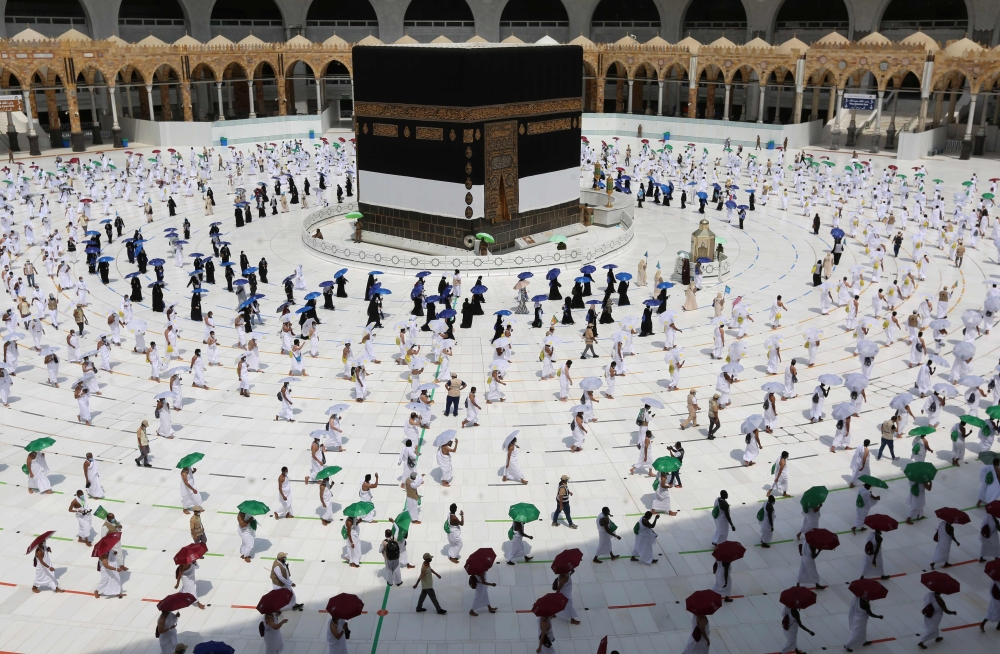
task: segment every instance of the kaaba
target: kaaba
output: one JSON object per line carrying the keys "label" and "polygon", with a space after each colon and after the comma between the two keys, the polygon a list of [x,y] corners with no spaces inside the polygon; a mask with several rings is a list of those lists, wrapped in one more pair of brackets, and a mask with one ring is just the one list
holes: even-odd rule
{"label": "kaaba", "polygon": [[515,239],[551,230],[580,221],[581,46],[469,44],[356,46],[353,52],[359,206],[364,231],[471,250],[477,233],[488,232],[496,241],[489,249],[500,251],[514,247]]}

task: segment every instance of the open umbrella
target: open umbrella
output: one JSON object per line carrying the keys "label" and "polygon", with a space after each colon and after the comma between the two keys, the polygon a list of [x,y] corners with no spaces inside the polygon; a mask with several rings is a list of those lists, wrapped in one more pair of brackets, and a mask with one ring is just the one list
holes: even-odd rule
{"label": "open umbrella", "polygon": [[795,586],[782,591],[779,597],[779,602],[783,605],[791,609],[800,610],[807,608],[815,604],[817,600],[816,594],[813,590],[799,586]]}
{"label": "open umbrella", "polygon": [[909,429],[908,435],[913,436],[923,436],[935,433],[936,429],[935,427],[928,425],[923,425],[910,430]]}
{"label": "open umbrella", "polygon": [[97,558],[103,556],[109,552],[120,542],[122,535],[122,531],[113,531],[115,532],[110,532],[98,541],[94,546],[91,556]]}
{"label": "open umbrella", "polygon": [[327,466],[322,469],[315,475],[314,479],[319,480],[326,479],[336,474],[342,470],[342,468],[338,466]]}
{"label": "open umbrella", "polygon": [[987,426],[987,422],[980,418],[969,415],[962,415],[959,420],[963,423],[971,425],[977,428],[981,429]]}
{"label": "open umbrella", "polygon": [[935,515],[940,519],[951,524],[957,524],[961,525],[970,523],[971,519],[966,512],[956,508],[948,507],[942,507],[935,510]]}
{"label": "open umbrella", "polygon": [[566,574],[577,568],[580,564],[582,560],[583,554],[581,550],[576,548],[561,551],[554,559],[550,567],[555,574]]}
{"label": "open umbrella", "polygon": [[264,515],[269,513],[269,507],[261,502],[252,500],[248,500],[239,504],[237,508],[242,513],[255,516],[258,515]]}
{"label": "open umbrella", "polygon": [[888,515],[882,514],[870,514],[864,519],[864,524],[874,530],[883,532],[892,531],[898,528],[898,521]]}
{"label": "open umbrella", "polygon": [[172,612],[192,605],[197,602],[197,598],[193,594],[181,592],[169,595],[156,604],[157,609],[162,612]]}
{"label": "open umbrella", "polygon": [[904,474],[908,480],[914,483],[926,483],[931,481],[935,478],[937,470],[934,465],[928,462],[914,462],[906,465],[904,469]]}
{"label": "open umbrella", "polygon": [[441,447],[454,439],[457,435],[457,431],[452,429],[450,430],[446,430],[436,437],[433,443],[433,447]]}
{"label": "open umbrella", "polygon": [[[555,592],[547,594],[536,600],[531,609],[532,613],[539,617],[551,617],[562,611],[568,603],[568,598],[561,593]],[[720,607],[721,605],[721,596],[720,598]]]}
{"label": "open umbrella", "polygon": [[995,559],[986,564],[984,571],[991,580],[1000,581],[1000,559]]}
{"label": "open umbrella", "polygon": [[814,486],[807,490],[800,498],[800,503],[805,511],[820,506],[825,502],[829,492],[825,486]]}
{"label": "open umbrella", "polygon": [[350,620],[361,615],[363,611],[364,605],[363,601],[357,596],[349,593],[341,593],[329,599],[326,610],[334,619]]}
{"label": "open umbrella", "polygon": [[941,594],[953,594],[960,591],[960,583],[955,579],[946,573],[935,571],[921,574],[921,583],[926,587],[933,592]]}
{"label": "open umbrella", "polygon": [[828,530],[820,528],[815,528],[808,531],[805,535],[806,542],[812,547],[821,550],[832,550],[839,546],[839,537],[834,533]]}
{"label": "open umbrella", "polygon": [[718,562],[729,563],[743,558],[747,549],[738,541],[725,541],[719,544],[713,552],[713,556]]}
{"label": "open umbrella", "polygon": [[754,430],[758,430],[763,425],[764,419],[763,415],[759,414],[753,414],[744,420],[740,428],[740,432],[744,434],[752,433]]}
{"label": "open umbrella", "polygon": [[840,376],[832,374],[823,374],[818,377],[818,381],[823,384],[829,386],[838,386],[842,384],[843,380]]}
{"label": "open umbrella", "polygon": [[192,654],[235,654],[235,649],[226,643],[219,641],[205,641],[194,646]]}
{"label": "open umbrella", "polygon": [[180,469],[187,468],[202,460],[205,455],[199,452],[195,452],[184,457],[180,460],[176,466],[176,468]]}
{"label": "open umbrella", "polygon": [[518,503],[513,505],[509,508],[508,515],[512,520],[523,523],[531,522],[537,520],[540,515],[539,509],[532,504],[528,503]]}
{"label": "open umbrella", "polygon": [[659,409],[663,409],[665,405],[661,401],[656,398],[650,397],[643,397],[640,401],[643,405],[648,405],[653,408]]}
{"label": "open umbrella", "polygon": [[599,377],[587,377],[580,381],[579,386],[582,390],[589,391],[595,391],[600,388],[603,382]]}
{"label": "open umbrella", "polygon": [[682,465],[682,461],[676,457],[670,456],[663,456],[665,457],[660,457],[655,460],[652,467],[659,472],[664,473],[671,473],[679,471]]}
{"label": "open umbrella", "polygon": [[262,596],[256,607],[259,613],[265,614],[278,612],[286,606],[291,603],[293,596],[292,590],[287,588],[279,588],[271,591]]}
{"label": "open umbrella", "polygon": [[370,502],[356,502],[346,507],[343,512],[347,517],[359,517],[367,515],[375,509],[374,504]]}
{"label": "open umbrella", "polygon": [[995,500],[985,505],[985,509],[986,513],[996,518],[1000,518],[1000,500]]}
{"label": "open umbrella", "polygon": [[29,545],[26,551],[26,555],[30,553],[38,547],[38,545],[42,543],[55,533],[55,530],[50,530],[36,537]]}
{"label": "open umbrella", "polygon": [[50,447],[55,443],[55,439],[47,437],[43,437],[31,441],[23,448],[28,452],[38,452]]}
{"label": "open umbrella", "polygon": [[484,233],[476,233],[476,238],[484,241],[491,244],[495,243],[495,239],[490,234]]}
{"label": "open umbrella", "polygon": [[705,590],[697,591],[688,596],[685,602],[685,606],[687,611],[697,616],[705,616],[712,615],[722,607],[723,599],[721,595],[713,590]]}
{"label": "open umbrella", "polygon": [[880,583],[876,580],[872,579],[857,579],[849,584],[849,590],[856,596],[865,600],[872,601],[885,598],[889,591]]}
{"label": "open umbrella", "polygon": [[484,573],[492,567],[497,557],[494,549],[488,548],[481,548],[472,553],[467,559],[464,565],[466,572],[471,575],[479,575]]}
{"label": "open umbrella", "polygon": [[880,479],[876,477],[868,475],[862,475],[858,478],[863,484],[867,484],[877,488],[888,489],[887,483]]}
{"label": "open umbrella", "polygon": [[193,543],[183,547],[172,557],[176,565],[187,565],[193,563],[204,556],[208,549],[206,544],[202,543]]}

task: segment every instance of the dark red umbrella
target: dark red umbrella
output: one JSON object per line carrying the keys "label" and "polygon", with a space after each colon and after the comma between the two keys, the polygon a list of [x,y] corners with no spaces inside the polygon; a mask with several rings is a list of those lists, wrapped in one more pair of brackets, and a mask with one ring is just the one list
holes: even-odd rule
{"label": "dark red umbrella", "polygon": [[464,565],[466,572],[471,575],[479,575],[484,573],[492,567],[497,557],[493,549],[489,548],[480,548],[471,554],[467,559]]}
{"label": "dark red umbrella", "polygon": [[713,552],[713,557],[718,561],[726,563],[730,563],[743,558],[746,551],[745,547],[738,541],[723,541]]}
{"label": "dark red umbrella", "polygon": [[985,505],[985,509],[988,514],[996,518],[1000,518],[1000,500],[996,500]]}
{"label": "dark red umbrella", "polygon": [[336,619],[350,620],[361,615],[363,610],[364,604],[362,600],[356,595],[346,593],[342,593],[329,599],[326,609],[329,614]]}
{"label": "dark red umbrella", "polygon": [[941,594],[953,594],[960,591],[960,583],[948,574],[937,571],[932,571],[921,575],[921,583],[926,587],[933,592]]}
{"label": "dark red umbrella", "polygon": [[608,640],[608,635],[602,638],[597,651],[597,654],[607,654]]}
{"label": "dark red umbrella", "polygon": [[568,598],[561,593],[553,592],[545,595],[537,600],[531,609],[532,613],[539,617],[552,617],[564,609],[568,602]]}
{"label": "dark red umbrella", "polygon": [[888,515],[882,514],[869,514],[864,521],[865,525],[874,530],[883,532],[896,530],[898,527],[898,521]]}
{"label": "dark red umbrella", "polygon": [[170,612],[185,608],[197,602],[197,598],[193,595],[189,593],[175,593],[164,598],[156,605],[157,609],[163,612]]}
{"label": "dark red umbrella", "polygon": [[871,601],[882,599],[887,596],[888,590],[880,583],[876,580],[872,579],[859,579],[850,583],[849,590],[859,598]]}
{"label": "dark red umbrella", "polygon": [[806,542],[812,547],[821,550],[832,550],[839,546],[839,539],[836,534],[828,530],[819,528],[809,530],[805,535]]}
{"label": "dark red umbrella", "polygon": [[98,541],[94,546],[92,553],[92,557],[99,558],[109,552],[120,542],[122,534],[119,530],[118,531],[110,532]]}
{"label": "dark red umbrella", "polygon": [[56,532],[53,529],[52,531],[48,531],[40,535],[33,540],[26,550],[26,554],[28,554],[35,550],[38,546],[40,544],[46,540]]}
{"label": "dark red umbrella", "polygon": [[935,515],[942,520],[951,524],[967,524],[971,522],[971,518],[963,511],[955,508],[947,507],[943,507],[935,510]]}
{"label": "dark red umbrella", "polygon": [[291,590],[286,588],[272,590],[262,596],[256,607],[259,613],[263,614],[274,613],[279,611],[290,604],[294,595]]}
{"label": "dark red umbrella", "polygon": [[686,600],[686,610],[691,613],[698,616],[705,616],[714,614],[718,609],[722,607],[723,599],[721,595],[714,591],[706,589],[692,593]]}
{"label": "dark red umbrella", "polygon": [[789,608],[799,610],[807,608],[815,604],[817,600],[816,593],[812,590],[804,587],[796,586],[782,591],[779,598],[780,603]]}
{"label": "dark red umbrella", "polygon": [[202,543],[194,543],[181,548],[175,555],[173,559],[176,565],[187,565],[193,563],[204,556],[208,549],[206,544]]}
{"label": "dark red umbrella", "polygon": [[1000,559],[995,559],[986,564],[984,571],[992,580],[996,581],[1000,581]]}
{"label": "dark red umbrella", "polygon": [[580,564],[584,555],[580,549],[574,548],[565,550],[557,555],[551,565],[551,570],[556,574],[565,574],[577,568]]}

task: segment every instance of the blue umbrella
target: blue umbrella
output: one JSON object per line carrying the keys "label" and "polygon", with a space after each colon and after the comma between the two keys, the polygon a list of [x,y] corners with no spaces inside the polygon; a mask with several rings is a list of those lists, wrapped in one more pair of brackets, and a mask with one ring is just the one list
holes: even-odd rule
{"label": "blue umbrella", "polygon": [[595,272],[596,272],[596,267],[592,265],[586,265],[580,269],[580,273],[581,272],[585,274],[591,274]]}
{"label": "blue umbrella", "polygon": [[666,194],[670,192],[670,186],[666,184],[659,184],[659,186],[662,192]]}
{"label": "blue umbrella", "polygon": [[235,265],[236,265],[236,263],[232,261],[226,261],[228,262],[224,262],[220,263],[221,266],[226,267],[231,267]]}
{"label": "blue umbrella", "polygon": [[330,280],[320,282],[319,287],[324,288],[330,287],[334,285],[335,282]]}
{"label": "blue umbrella", "polygon": [[334,278],[338,278],[346,273],[348,270],[347,268],[343,268],[339,270],[334,274]]}
{"label": "blue umbrella", "polygon": [[294,312],[297,314],[303,314],[308,312],[312,310],[312,307],[310,307],[305,306],[299,308]]}
{"label": "blue umbrella", "polygon": [[647,175],[647,178],[651,181],[655,182],[656,181],[654,177],[651,175]]}
{"label": "blue umbrella", "polygon": [[294,273],[290,275],[283,279],[282,284],[287,283],[287,282],[295,277],[295,275]]}
{"label": "blue umbrella", "polygon": [[192,291],[193,294],[206,294],[209,292],[208,289],[201,288],[197,288]]}
{"label": "blue umbrella", "polygon": [[755,189],[745,189],[745,193],[746,192],[751,195],[755,194]]}
{"label": "blue umbrella", "polygon": [[845,235],[845,231],[840,228],[833,228],[831,231],[831,235],[837,239],[843,238]]}
{"label": "blue umbrella", "polygon": [[508,316],[512,314],[509,310],[505,310],[501,309],[503,310],[499,310],[492,315],[504,316]]}
{"label": "blue umbrella", "polygon": [[246,275],[250,274],[255,273],[259,270],[258,269],[257,267],[249,267],[242,272]]}
{"label": "blue umbrella", "polygon": [[88,236],[93,236],[95,235],[100,236],[101,233],[98,231],[92,230],[88,230],[84,233]]}
{"label": "blue umbrella", "polygon": [[368,275],[378,275],[385,274],[384,272],[375,270],[373,271],[369,271]]}
{"label": "blue umbrella", "polygon": [[708,196],[706,192],[699,192],[695,195],[700,199],[707,199]]}
{"label": "blue umbrella", "polygon": [[375,289],[372,291],[376,294],[382,295],[386,295],[391,294],[391,290],[384,288],[377,288],[379,289]]}
{"label": "blue umbrella", "polygon": [[546,280],[550,281],[557,278],[562,271],[558,268],[554,268],[549,270],[546,274]]}
{"label": "blue umbrella", "polygon": [[749,209],[748,205],[738,205],[737,208],[743,210]]}
{"label": "blue umbrella", "polygon": [[156,266],[162,266],[165,262],[165,260],[161,258],[156,258],[149,260],[149,264],[155,267]]}
{"label": "blue umbrella", "polygon": [[603,301],[594,299],[586,302],[586,304],[591,305],[599,305],[603,303],[601,302]]}
{"label": "blue umbrella", "polygon": [[217,641],[208,641],[194,645],[193,654],[235,654],[234,648],[223,642]]}
{"label": "blue umbrella", "polygon": [[248,283],[248,281],[244,279],[238,279],[233,282],[234,285],[240,286],[244,285]]}
{"label": "blue umbrella", "polygon": [[152,288],[156,286],[161,286],[164,284],[160,282],[154,282],[152,283],[147,285],[147,288]]}
{"label": "blue umbrella", "polygon": [[220,221],[210,222],[210,226],[218,226],[224,224]]}
{"label": "blue umbrella", "polygon": [[[254,298],[250,298],[242,302],[238,307],[238,309],[242,310],[252,305],[255,300]],[[279,314],[281,310],[279,307]]]}
{"label": "blue umbrella", "polygon": [[657,285],[657,289],[667,289],[672,288],[675,284],[669,282],[663,281],[665,282],[662,282]]}
{"label": "blue umbrella", "polygon": [[[290,303],[286,301],[278,306],[276,312],[277,314],[281,314],[285,308],[289,306]],[[251,298],[246,301],[242,304],[247,305],[252,304],[253,299]]]}
{"label": "blue umbrella", "polygon": [[652,299],[646,299],[643,304],[646,306],[650,307],[657,306],[660,304],[658,300]]}
{"label": "blue umbrella", "polygon": [[422,279],[427,276],[431,275],[431,271],[421,271],[415,275],[417,278]]}
{"label": "blue umbrella", "polygon": [[694,181],[691,181],[686,184],[689,186],[694,186],[698,183]]}
{"label": "blue umbrella", "polygon": [[439,318],[447,320],[456,317],[457,313],[454,309],[447,309],[442,311],[437,314]]}
{"label": "blue umbrella", "polygon": [[482,294],[488,291],[488,287],[481,285],[476,285],[471,288],[471,293],[476,294]]}
{"label": "blue umbrella", "polygon": [[105,219],[100,221],[100,224],[107,224],[112,223],[112,220],[110,219]]}
{"label": "blue umbrella", "polygon": [[183,245],[188,243],[188,241],[184,240],[176,240],[175,243],[175,245]]}
{"label": "blue umbrella", "polygon": [[625,272],[619,273],[614,277],[619,281],[628,281],[632,279],[632,274]]}
{"label": "blue umbrella", "polygon": [[731,185],[727,187],[727,188],[731,190],[739,190],[740,187],[736,185]]}
{"label": "blue umbrella", "polygon": [[189,272],[189,277],[192,277],[200,274],[202,272],[198,270],[192,270],[194,271]]}
{"label": "blue umbrella", "polygon": [[323,295],[319,292],[310,292],[303,297],[307,301],[311,300],[316,299],[322,296]]}
{"label": "blue umbrella", "polygon": [[726,208],[730,209],[734,209],[738,206],[737,205],[734,201],[730,200],[725,203]]}
{"label": "blue umbrella", "polygon": [[454,288],[450,285],[446,285],[443,291],[442,292],[443,295],[447,295],[451,293],[453,289]]}
{"label": "blue umbrella", "polygon": [[433,295],[428,297],[424,300],[428,303],[435,303],[440,301],[442,296],[438,295]]}
{"label": "blue umbrella", "polygon": [[165,232],[176,232],[178,228],[174,227],[169,227],[162,230]]}
{"label": "blue umbrella", "polygon": [[521,280],[527,279],[533,277],[533,273],[529,272],[523,272],[518,274],[518,279]]}
{"label": "blue umbrella", "polygon": [[713,183],[712,185],[713,189],[717,190],[721,190],[722,186],[717,183]]}
{"label": "blue umbrella", "polygon": [[711,261],[712,260],[706,257],[702,257],[697,260],[698,263],[710,263]]}
{"label": "blue umbrella", "polygon": [[423,292],[423,284],[419,284],[412,288],[410,294],[411,299],[415,299],[420,296]]}
{"label": "blue umbrella", "polygon": [[133,272],[125,275],[125,279],[130,279],[136,277],[137,277],[141,274],[138,272]]}
{"label": "blue umbrella", "polygon": [[608,269],[609,270],[614,269],[618,267],[616,264],[607,264],[601,267],[604,269]]}
{"label": "blue umbrella", "polygon": [[590,278],[583,276],[579,276],[581,277],[577,277],[573,280],[577,283],[589,283],[592,281]]}
{"label": "blue umbrella", "polygon": [[541,302],[547,300],[547,295],[543,294],[539,294],[532,297],[531,300],[533,302]]}
{"label": "blue umbrella", "polygon": [[200,258],[206,256],[202,253],[196,252],[197,253],[192,253],[188,255],[191,257],[196,258]]}
{"label": "blue umbrella", "polygon": [[85,252],[89,254],[92,253],[98,253],[100,252],[100,248],[96,246],[88,246],[85,248]]}
{"label": "blue umbrella", "polygon": [[219,244],[221,246],[226,246],[231,245],[231,242],[225,241],[220,241]]}
{"label": "blue umbrella", "polygon": [[103,263],[109,263],[113,261],[114,261],[114,257],[108,256],[104,256],[99,258],[98,257],[98,262]]}
{"label": "blue umbrella", "polygon": [[627,175],[623,175],[618,179],[620,179],[624,181],[630,181],[631,179],[631,177]]}

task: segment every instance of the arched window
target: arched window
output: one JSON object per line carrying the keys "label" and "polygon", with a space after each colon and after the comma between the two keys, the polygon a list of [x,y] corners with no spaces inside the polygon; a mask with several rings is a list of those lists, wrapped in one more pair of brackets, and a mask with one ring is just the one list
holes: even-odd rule
{"label": "arched window", "polygon": [[718,0],[712,3],[706,3],[692,0],[685,14],[683,25],[683,36],[690,36],[703,43],[708,43],[723,36],[738,44],[744,42],[747,26],[747,20],[744,6],[741,0]]}
{"label": "arched window", "polygon": [[661,25],[659,12],[652,0],[602,0],[595,9],[591,21],[591,40],[598,42],[614,42],[626,36],[632,36],[642,43],[659,34]]}
{"label": "arched window", "polygon": [[159,0],[155,3],[144,0],[122,0],[118,13],[119,36],[128,41],[137,41],[152,33],[159,38],[166,41],[173,41],[182,36],[187,30],[185,16],[178,0]]}
{"label": "arched window", "polygon": [[412,0],[407,7],[404,17],[404,27],[475,27],[474,17],[470,8],[464,0]]}
{"label": "arched window", "polygon": [[779,44],[793,37],[809,43],[834,31],[847,35],[850,28],[848,9],[842,0],[828,0],[824,2],[817,2],[813,0],[785,0],[778,12],[776,18],[773,42]]}
{"label": "arched window", "polygon": [[547,35],[561,42],[570,40],[568,15],[561,0],[508,0],[500,19],[500,39],[513,35],[527,42],[533,42]]}
{"label": "arched window", "polygon": [[349,27],[378,27],[378,19],[374,9],[368,0],[313,0],[307,15],[307,27],[336,27],[340,28]]}
{"label": "arched window", "polygon": [[30,28],[47,36],[57,36],[72,28],[89,35],[89,30],[84,9],[77,0],[9,0],[6,5],[5,16],[8,37],[26,29]]}
{"label": "arched window", "polygon": [[212,11],[210,23],[213,27],[222,26],[247,26],[254,27],[261,26],[282,27],[282,16],[276,4],[271,0],[216,0]]}
{"label": "arched window", "polygon": [[893,39],[902,38],[917,30],[923,31],[940,41],[962,38],[968,29],[969,25],[967,8],[964,0],[893,0],[888,4],[880,22],[880,31]]}

